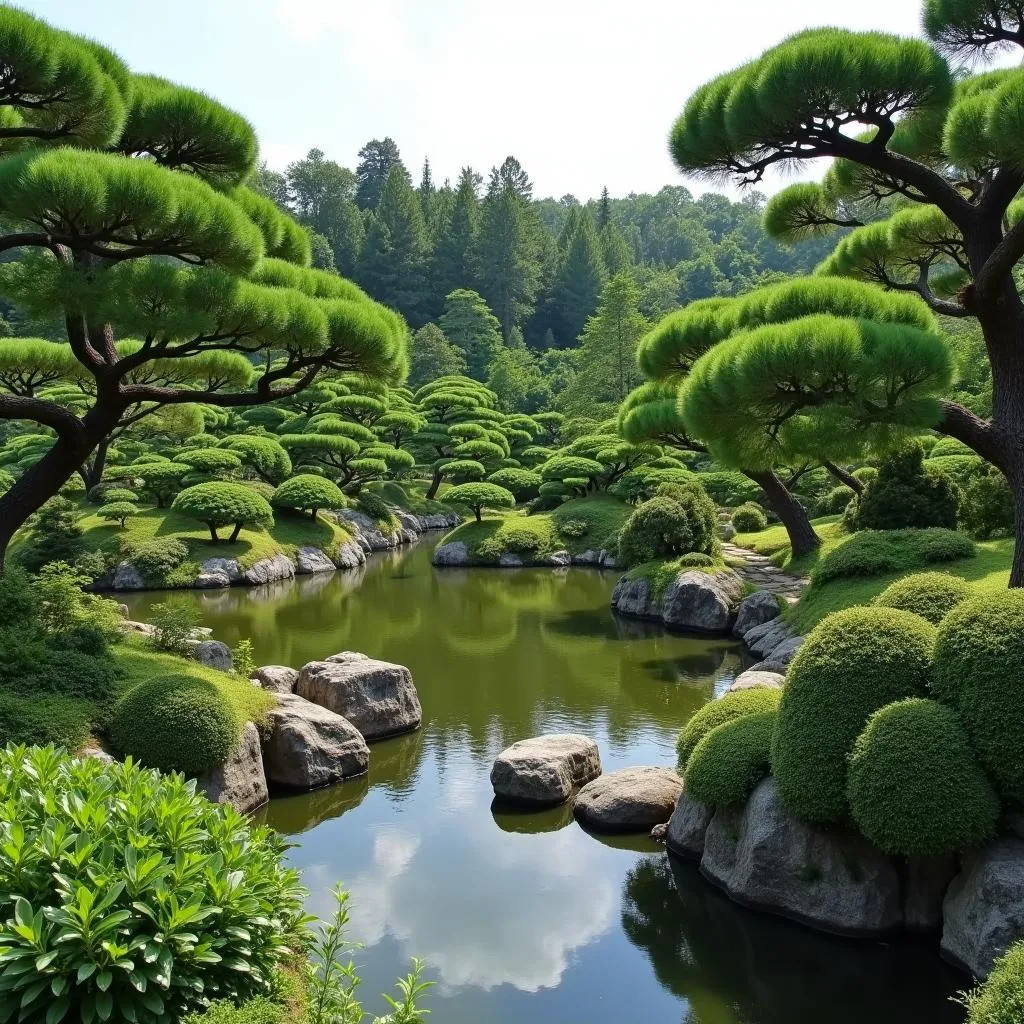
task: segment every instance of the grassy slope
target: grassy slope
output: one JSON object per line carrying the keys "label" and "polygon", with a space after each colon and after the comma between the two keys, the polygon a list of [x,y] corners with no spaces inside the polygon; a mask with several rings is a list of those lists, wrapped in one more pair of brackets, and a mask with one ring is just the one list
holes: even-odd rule
{"label": "grassy slope", "polygon": [[[867,604],[890,584],[906,573],[892,573],[870,578],[843,578],[808,587],[799,603],[785,614],[799,632],[805,633],[827,615],[847,607]],[[796,560],[792,559],[786,531],[780,525],[758,533],[738,534],[733,543],[772,556],[772,561],[791,572],[809,572],[821,557],[849,540],[852,535],[839,532],[839,517],[826,517],[813,522],[823,541],[822,547],[812,555]],[[929,567],[967,579],[979,590],[1002,590],[1007,586],[1014,542],[1010,539],[977,542],[977,557]]]}

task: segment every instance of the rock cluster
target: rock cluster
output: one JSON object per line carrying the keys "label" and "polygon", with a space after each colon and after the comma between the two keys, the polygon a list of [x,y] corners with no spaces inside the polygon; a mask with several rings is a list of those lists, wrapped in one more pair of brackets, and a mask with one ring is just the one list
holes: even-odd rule
{"label": "rock cluster", "polygon": [[531,557],[511,552],[502,553],[497,563],[476,561],[465,542],[456,540],[440,545],[435,549],[432,560],[434,567],[463,567],[478,566],[488,568],[521,568],[525,567],[554,568],[564,568],[572,565],[602,568],[614,568],[616,564],[614,556],[606,550],[589,549],[581,553],[574,554],[566,550],[560,550],[538,557]]}
{"label": "rock cluster", "polygon": [[759,590],[751,594],[740,603],[732,630],[733,634],[742,640],[750,650],[763,660],[754,668],[782,674],[803,642],[803,636],[795,635],[781,618],[782,606],[774,593],[766,590]]}
{"label": "rock cluster", "polygon": [[671,628],[713,634],[727,634],[738,616],[744,584],[738,574],[729,569],[713,573],[696,570],[681,570],[660,594],[656,592],[652,581],[641,577],[634,579],[624,576],[618,581],[611,599],[611,607],[618,615],[659,621]]}

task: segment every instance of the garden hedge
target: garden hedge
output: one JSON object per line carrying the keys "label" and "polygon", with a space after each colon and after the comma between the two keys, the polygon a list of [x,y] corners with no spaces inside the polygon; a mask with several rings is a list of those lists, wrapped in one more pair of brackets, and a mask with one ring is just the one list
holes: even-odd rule
{"label": "garden hedge", "polygon": [[738,532],[760,532],[767,527],[768,520],[761,506],[754,502],[746,502],[735,509],[731,518],[732,524]]}

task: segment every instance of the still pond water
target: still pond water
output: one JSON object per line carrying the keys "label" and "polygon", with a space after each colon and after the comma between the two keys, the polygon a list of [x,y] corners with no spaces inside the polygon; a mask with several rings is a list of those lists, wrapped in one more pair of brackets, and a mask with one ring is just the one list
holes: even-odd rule
{"label": "still pond water", "polygon": [[[353,893],[352,937],[365,944],[356,955],[370,1008],[384,1012],[376,994],[389,988],[414,955],[424,958],[436,983],[428,998],[434,1024],[935,1024],[957,1024],[964,1015],[948,998],[964,983],[929,948],[901,943],[862,943],[833,939],[735,906],[701,880],[693,866],[676,864],[646,837],[596,838],[579,829],[566,809],[527,814],[492,813],[489,773],[494,756],[512,741],[545,732],[580,731],[597,739],[606,771],[631,765],[674,764],[674,736],[693,711],[726,687],[747,662],[733,642],[672,636],[653,626],[615,619],[607,606],[616,575],[592,570],[434,571],[429,563],[434,541],[426,539],[410,551],[374,556],[364,569],[262,588],[190,593],[216,637],[230,644],[251,637],[258,662],[296,666],[348,648],[410,666],[425,711],[422,731],[372,746],[369,776],[315,793],[276,799],[258,815],[297,844],[289,855],[311,891],[311,912],[331,913],[331,890],[340,879]],[[164,595],[140,593],[128,602],[136,619]]]}

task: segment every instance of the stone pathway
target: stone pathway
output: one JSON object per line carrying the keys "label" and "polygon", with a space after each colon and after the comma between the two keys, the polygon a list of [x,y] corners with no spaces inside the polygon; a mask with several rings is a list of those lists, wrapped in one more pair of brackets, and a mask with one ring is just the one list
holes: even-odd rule
{"label": "stone pathway", "polygon": [[790,603],[794,603],[800,598],[803,588],[807,586],[809,581],[806,577],[792,575],[775,566],[768,557],[728,542],[722,542],[722,551],[725,558],[736,570],[743,579],[759,590],[767,590],[782,597]]}

